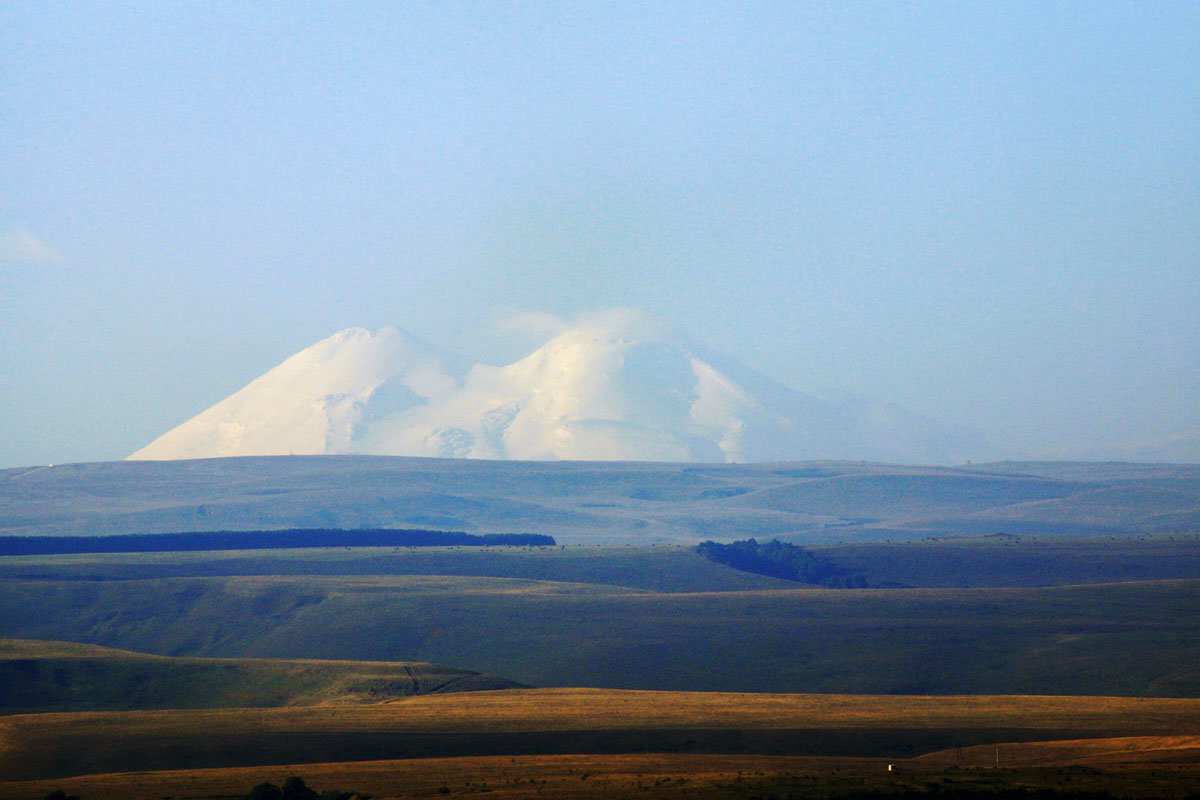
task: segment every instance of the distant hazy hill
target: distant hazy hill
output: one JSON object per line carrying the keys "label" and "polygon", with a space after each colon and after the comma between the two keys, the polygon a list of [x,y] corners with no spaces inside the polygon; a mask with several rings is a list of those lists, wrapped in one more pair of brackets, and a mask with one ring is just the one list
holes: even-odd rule
{"label": "distant hazy hill", "polygon": [[562,543],[646,543],[781,537],[812,542],[998,533],[1056,535],[1200,531],[1200,466],[1032,463],[969,468],[943,468],[836,462],[756,464],[689,464],[609,462],[532,462],[356,456],[291,456],[153,462],[114,462],[0,471],[0,534],[87,535],[296,528],[432,528],[483,533],[498,532],[549,534]]}
{"label": "distant hazy hill", "polygon": [[830,402],[802,394],[701,347],[673,328],[631,310],[599,315],[565,331],[523,359],[503,367],[471,363],[396,328],[344,330],[296,354],[234,394],[132,454],[129,458],[161,460],[231,456],[346,453],[498,459],[747,462],[826,458],[935,463],[959,463],[980,453],[980,437],[892,405],[858,400]]}

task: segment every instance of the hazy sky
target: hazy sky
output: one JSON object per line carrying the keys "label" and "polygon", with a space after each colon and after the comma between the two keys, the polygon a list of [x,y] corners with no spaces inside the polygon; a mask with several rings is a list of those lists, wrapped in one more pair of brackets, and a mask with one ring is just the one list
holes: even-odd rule
{"label": "hazy sky", "polygon": [[800,390],[847,390],[984,430],[1002,455],[1073,454],[1200,430],[1200,3],[442,3],[341,4],[323,11],[256,3],[38,3],[0,4],[0,466],[121,458],[316,340],[348,326],[396,325],[469,356],[497,363],[525,353],[531,342],[501,329],[510,316],[536,310],[565,316],[625,304],[673,319],[709,345]]}

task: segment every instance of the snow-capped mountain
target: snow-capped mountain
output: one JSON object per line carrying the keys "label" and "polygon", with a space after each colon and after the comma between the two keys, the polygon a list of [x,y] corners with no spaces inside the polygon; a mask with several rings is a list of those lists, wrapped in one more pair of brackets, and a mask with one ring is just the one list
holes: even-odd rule
{"label": "snow-capped mountain", "polygon": [[529,356],[506,366],[475,365],[395,328],[345,330],[298,353],[236,393],[131,455],[131,459],[173,459],[247,455],[347,453],[532,460],[776,461],[820,458],[945,463],[973,457],[978,438],[892,405],[860,401],[832,403],[802,394],[703,348],[672,327],[635,311],[620,310],[592,316],[564,330]]}
{"label": "snow-capped mountain", "polygon": [[374,332],[354,327],[329,337],[296,354],[234,394],[163,435],[128,458],[158,460],[254,455],[312,454],[357,452],[356,443],[375,421],[434,403],[454,394],[471,366],[470,362],[396,328],[387,328]]}

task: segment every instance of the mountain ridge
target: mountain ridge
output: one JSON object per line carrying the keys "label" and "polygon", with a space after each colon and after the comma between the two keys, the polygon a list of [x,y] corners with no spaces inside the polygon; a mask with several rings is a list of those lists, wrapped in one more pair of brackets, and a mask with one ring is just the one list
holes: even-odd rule
{"label": "mountain ridge", "polygon": [[397,328],[347,328],[295,354],[246,386],[130,455],[131,461],[259,455],[357,454],[496,459],[703,462],[760,462],[818,458],[952,464],[978,455],[982,437],[892,405],[867,401],[829,402],[791,389],[694,341],[673,326],[634,310],[620,309],[589,317],[566,329],[526,356],[502,367],[472,362]]}

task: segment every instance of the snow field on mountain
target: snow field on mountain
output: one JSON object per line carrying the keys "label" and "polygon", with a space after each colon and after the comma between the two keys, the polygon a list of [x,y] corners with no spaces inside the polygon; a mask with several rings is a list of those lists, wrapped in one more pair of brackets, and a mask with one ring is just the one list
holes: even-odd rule
{"label": "snow field on mountain", "polygon": [[316,454],[367,454],[495,459],[744,462],[823,458],[944,463],[971,458],[975,437],[892,405],[855,401],[831,403],[803,394],[706,350],[669,325],[630,309],[597,314],[563,330],[528,356],[504,367],[473,363],[396,328],[344,330],[296,354],[250,384],[131,455],[130,459],[158,460],[255,455]]}

